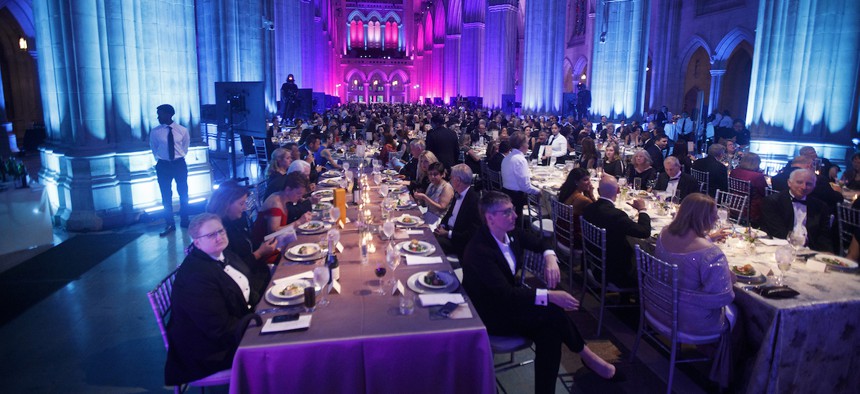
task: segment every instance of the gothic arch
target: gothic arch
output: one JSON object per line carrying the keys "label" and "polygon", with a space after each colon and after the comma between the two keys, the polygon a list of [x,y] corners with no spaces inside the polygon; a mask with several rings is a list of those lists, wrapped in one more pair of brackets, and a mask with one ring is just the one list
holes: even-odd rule
{"label": "gothic arch", "polygon": [[348,22],[352,21],[357,16],[360,20],[365,21],[368,19],[361,11],[357,10],[354,10],[347,16],[346,21]]}
{"label": "gothic arch", "polygon": [[347,84],[351,82],[356,73],[358,76],[362,82],[366,82],[367,80],[367,75],[363,72],[357,69],[352,69],[346,73],[344,80]]}
{"label": "gothic arch", "polygon": [[378,69],[375,69],[368,74],[368,79],[367,77],[366,82],[371,83],[373,79],[377,79],[382,83],[388,81],[388,79],[385,74],[385,73]]}
{"label": "gothic arch", "polygon": [[714,58],[714,52],[703,38],[698,35],[693,35],[688,44],[681,53],[683,54],[681,65],[681,75],[686,75],[687,69],[690,61],[694,53],[700,48],[702,48],[706,52],[712,63]]}
{"label": "gothic arch", "polygon": [[386,80],[386,81],[391,82],[395,79],[395,75],[400,77],[400,81],[405,84],[410,82],[408,75],[406,72],[401,69],[398,69],[391,72]]}
{"label": "gothic arch", "polygon": [[585,56],[580,55],[577,59],[575,63],[573,63],[572,71],[573,75],[577,78],[585,71],[588,62]]}
{"label": "gothic arch", "polygon": [[377,11],[371,11],[367,16],[367,18],[368,22],[371,18],[376,17],[378,21],[384,21],[381,14]]}
{"label": "gothic arch", "polygon": [[725,69],[727,61],[735,49],[741,42],[746,41],[749,43],[754,43],[754,33],[742,27],[736,27],[727,33],[716,47],[713,53],[713,63],[715,69]]}
{"label": "gothic arch", "polygon": [[446,21],[445,6],[443,1],[437,1],[435,8],[435,22],[433,30],[434,42],[443,43],[446,36]]}
{"label": "gothic arch", "polygon": [[433,19],[433,15],[428,10],[426,17],[424,25],[424,50],[432,50],[433,44],[433,24],[434,20]]}
{"label": "gothic arch", "polygon": [[575,79],[573,73],[573,67],[571,61],[565,56],[563,63],[563,72],[564,76],[563,79],[563,92],[574,92],[574,83]]}
{"label": "gothic arch", "polygon": [[[34,19],[32,5],[32,1],[20,0],[10,0],[5,2],[2,6],[6,7],[18,23],[24,34],[31,39],[35,38],[36,31],[35,33]],[[0,2],[1,5],[4,2]]]}

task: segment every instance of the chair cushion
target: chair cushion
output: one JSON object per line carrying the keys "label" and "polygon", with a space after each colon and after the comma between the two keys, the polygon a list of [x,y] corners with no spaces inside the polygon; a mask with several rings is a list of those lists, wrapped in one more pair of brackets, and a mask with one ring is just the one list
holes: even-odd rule
{"label": "chair cushion", "polygon": [[[700,344],[716,342],[720,340],[720,334],[708,335],[698,335],[690,334],[679,331],[678,334],[678,339],[681,343],[692,344]],[[671,328],[665,325],[654,317],[646,310],[644,314],[649,324],[654,328],[662,335],[671,338]]]}
{"label": "chair cushion", "polygon": [[528,348],[532,345],[532,341],[524,337],[512,336],[497,336],[491,335],[489,336],[491,348],[493,353],[510,353]]}
{"label": "chair cushion", "polygon": [[188,385],[194,387],[213,386],[226,385],[230,383],[231,371],[230,369],[220,371],[208,376],[195,381],[189,383]]}

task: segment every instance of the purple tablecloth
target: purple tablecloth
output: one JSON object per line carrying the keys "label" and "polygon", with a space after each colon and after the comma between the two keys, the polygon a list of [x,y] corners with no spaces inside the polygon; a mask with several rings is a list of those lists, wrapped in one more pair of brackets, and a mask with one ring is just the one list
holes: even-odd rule
{"label": "purple tablecloth", "polygon": [[[326,393],[494,393],[495,387],[492,354],[486,329],[472,306],[472,319],[447,320],[431,320],[429,310],[416,305],[415,313],[407,316],[398,314],[398,296],[372,294],[377,281],[373,273],[376,262],[384,258],[384,242],[375,237],[376,252],[370,255],[370,265],[360,265],[357,243],[358,235],[353,224],[347,224],[340,237],[345,249],[339,254],[342,294],[329,294],[331,304],[314,312],[310,329],[306,331],[260,335],[260,327],[249,328],[234,358],[230,393],[263,393],[268,392],[299,393],[315,392]],[[445,263],[432,265],[410,266],[403,264],[384,279],[398,278],[404,283],[411,274],[426,270],[450,270],[450,264]],[[276,279],[312,270],[314,265],[281,264],[274,275]],[[411,237],[428,241],[439,247],[431,232],[425,228],[423,235]],[[299,236],[299,242],[316,242],[321,236]],[[355,209],[349,209],[347,216],[355,222]],[[267,302],[262,301],[257,309],[272,308]],[[374,207],[378,221],[378,203]],[[443,255],[438,249],[433,255]]]}

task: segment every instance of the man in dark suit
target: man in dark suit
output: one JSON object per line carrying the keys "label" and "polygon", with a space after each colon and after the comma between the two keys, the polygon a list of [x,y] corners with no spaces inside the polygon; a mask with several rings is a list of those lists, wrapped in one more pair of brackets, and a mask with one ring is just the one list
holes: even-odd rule
{"label": "man in dark suit", "polygon": [[194,217],[189,226],[189,232],[193,240],[193,247],[178,270],[173,287],[171,316],[166,328],[169,346],[165,367],[165,384],[177,385],[200,379],[219,371],[231,368],[233,358],[239,344],[239,333],[255,315],[251,306],[258,303],[267,284],[263,278],[254,275],[241,258],[227,249],[228,240],[220,218],[216,214],[206,213]]}
{"label": "man in dark suit", "polygon": [[825,203],[811,196],[816,184],[816,176],[810,169],[800,168],[792,172],[788,181],[788,190],[766,197],[762,207],[763,229],[770,237],[784,239],[791,232],[799,233],[806,237],[806,245],[812,250],[830,252],[833,245],[830,235],[829,211]]}
{"label": "man in dark suit", "polygon": [[699,192],[699,184],[693,176],[681,171],[681,165],[678,159],[672,155],[663,160],[665,172],[659,174],[657,178],[654,190],[667,191],[672,195],[677,195],[681,201],[688,195],[692,193]]}
{"label": "man in dark suit", "polygon": [[655,121],[657,126],[661,132],[664,130],[666,124],[671,122],[671,120],[667,106],[662,106],[661,111],[656,114]]}
{"label": "man in dark suit", "polygon": [[422,141],[416,139],[411,142],[409,146],[411,157],[411,159],[400,169],[399,174],[401,178],[410,181],[417,179],[418,162],[419,158],[425,149]]}
{"label": "man in dark suit", "polygon": [[652,165],[658,173],[665,171],[664,170],[663,165],[664,157],[663,152],[668,145],[668,137],[662,134],[658,134],[654,139],[654,144],[646,146],[646,150],[649,154],[652,160]]}
{"label": "man in dark suit", "polygon": [[509,336],[523,336],[533,340],[536,346],[535,369],[535,393],[554,393],[561,354],[561,344],[566,345],[572,352],[579,353],[585,363],[604,378],[611,378],[615,373],[615,367],[601,359],[587,348],[584,341],[565,310],[575,310],[580,302],[566,292],[561,290],[533,289],[516,286],[516,272],[522,269],[524,248],[544,253],[546,263],[545,272],[548,289],[555,287],[561,277],[556,256],[546,241],[535,235],[516,229],[517,216],[509,197],[503,193],[492,191],[485,193],[480,202],[480,213],[484,222],[466,248],[463,261],[463,286],[467,292],[490,335]]}
{"label": "man in dark suit", "polygon": [[630,205],[639,212],[639,217],[637,222],[632,221],[625,212],[615,206],[615,200],[618,193],[618,185],[616,179],[612,176],[604,176],[600,181],[598,189],[599,199],[586,207],[583,211],[582,218],[593,225],[606,230],[606,267],[607,281],[621,287],[636,287],[637,283],[636,270],[633,260],[633,248],[627,238],[628,236],[638,238],[649,238],[651,231],[650,217],[645,212],[645,203],[640,199],[634,200]]}
{"label": "man in dark suit", "polygon": [[502,140],[499,144],[499,148],[497,153],[492,157],[488,161],[488,167],[492,170],[500,172],[503,159],[510,153],[511,148],[510,144],[508,140]]}
{"label": "man in dark suit", "polygon": [[711,197],[714,197],[717,189],[725,191],[728,191],[728,176],[727,167],[721,162],[726,150],[725,146],[720,144],[712,144],[709,148],[707,157],[697,160],[693,163],[692,168],[698,171],[708,172],[709,176],[708,193]]}
{"label": "man in dark suit", "polygon": [[479,195],[477,190],[471,188],[473,174],[470,168],[464,164],[459,164],[452,167],[450,183],[455,191],[455,199],[434,232],[443,251],[447,254],[454,254],[462,261],[462,255],[468,242],[477,230],[480,224],[480,216],[478,212]]}
{"label": "man in dark suit", "polygon": [[434,127],[427,135],[425,139],[426,149],[434,153],[437,158],[445,167],[447,171],[456,163],[459,157],[459,140],[457,134],[444,126],[444,118],[437,114],[432,117],[432,123]]}

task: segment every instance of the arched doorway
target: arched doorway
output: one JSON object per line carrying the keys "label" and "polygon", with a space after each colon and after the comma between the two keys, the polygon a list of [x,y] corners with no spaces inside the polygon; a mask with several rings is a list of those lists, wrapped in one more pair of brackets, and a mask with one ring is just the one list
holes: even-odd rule
{"label": "arched doorway", "polygon": [[733,51],[726,64],[726,72],[723,78],[723,85],[721,91],[719,103],[721,108],[729,110],[734,119],[745,119],[749,95],[749,88],[751,79],[752,59],[753,47],[746,41],[742,41]]}
{"label": "arched doorway", "polygon": [[[5,7],[0,10],[0,95],[0,136],[3,140],[0,144],[0,156],[7,156],[7,129],[13,132],[16,137],[18,147],[12,147],[14,151],[19,147],[24,149],[24,136],[27,129],[44,123],[36,60],[33,56],[35,41],[32,37],[28,37],[16,18],[9,8]],[[22,37],[26,43],[26,48],[22,49]]]}
{"label": "arched doorway", "polygon": [[705,101],[707,100],[710,90],[710,84],[711,78],[710,71],[711,67],[710,63],[710,59],[707,52],[704,48],[699,47],[690,58],[686,68],[684,87],[685,97],[679,112],[683,111],[693,116],[696,105],[697,96],[700,91],[704,92]]}

